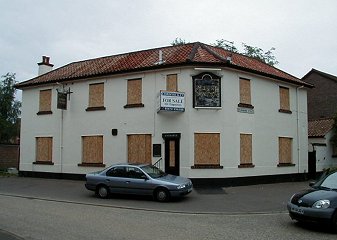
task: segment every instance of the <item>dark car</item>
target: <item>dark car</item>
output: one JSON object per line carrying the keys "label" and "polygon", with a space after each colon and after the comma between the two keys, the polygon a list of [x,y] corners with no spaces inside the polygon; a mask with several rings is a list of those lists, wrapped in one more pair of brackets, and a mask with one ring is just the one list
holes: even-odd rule
{"label": "dark car", "polygon": [[159,201],[166,201],[173,197],[180,197],[189,194],[192,190],[193,185],[190,179],[178,176],[167,174],[154,166],[144,164],[140,165],[124,164],[116,164],[101,171],[92,173],[86,174],[86,182],[85,187],[89,190],[94,191],[100,198],[107,198],[110,193],[125,194],[150,195]]}
{"label": "dark car", "polygon": [[305,190],[300,192],[293,195],[287,205],[288,210],[291,218],[296,220],[300,222],[313,222],[327,224],[337,231],[337,172],[335,171],[333,172],[329,172],[323,175],[319,181],[315,183],[310,183],[311,189]]}

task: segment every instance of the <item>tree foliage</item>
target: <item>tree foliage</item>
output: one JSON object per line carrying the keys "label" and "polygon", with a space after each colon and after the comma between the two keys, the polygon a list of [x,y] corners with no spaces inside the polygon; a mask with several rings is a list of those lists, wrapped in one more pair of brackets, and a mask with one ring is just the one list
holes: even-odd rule
{"label": "tree foliage", "polygon": [[273,66],[279,63],[274,55],[275,48],[273,47],[267,51],[266,52],[261,48],[252,46],[245,43],[242,43],[243,50],[241,53],[235,45],[233,41],[229,41],[224,39],[223,39],[216,40],[216,43],[212,44],[213,46],[220,47],[224,49],[235,53],[239,53],[259,60],[263,62],[272,66]]}
{"label": "tree foliage", "polygon": [[14,86],[16,83],[15,77],[15,73],[8,73],[2,76],[1,75],[0,90],[0,143],[11,143],[14,137],[19,135],[17,124],[20,113],[21,102],[16,100],[15,99],[16,88],[15,90]]}
{"label": "tree foliage", "polygon": [[334,122],[332,130],[333,131],[333,135],[330,140],[333,145],[337,147],[337,112],[334,117]]}
{"label": "tree foliage", "polygon": [[187,43],[184,39],[180,38],[176,37],[178,38],[174,38],[176,39],[172,42],[171,43],[172,46],[182,45]]}
{"label": "tree foliage", "polygon": [[238,53],[238,49],[235,46],[233,41],[229,41],[224,39],[220,39],[215,41],[217,42],[211,45],[217,47],[219,47],[232,52],[237,53]]}

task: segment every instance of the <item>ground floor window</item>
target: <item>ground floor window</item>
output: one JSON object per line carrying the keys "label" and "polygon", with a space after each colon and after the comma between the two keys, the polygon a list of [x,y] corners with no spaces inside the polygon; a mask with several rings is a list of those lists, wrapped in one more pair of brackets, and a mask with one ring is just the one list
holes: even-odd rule
{"label": "ground floor window", "polygon": [[254,166],[252,163],[252,134],[240,134],[240,163],[239,168],[254,167]]}
{"label": "ground floor window", "polygon": [[279,162],[278,166],[294,166],[292,159],[292,141],[293,139],[289,137],[279,137]]}
{"label": "ground floor window", "polygon": [[220,133],[195,133],[194,136],[194,166],[191,167],[193,168],[222,168],[222,166],[220,166]]}
{"label": "ground floor window", "polygon": [[78,164],[80,166],[92,166],[102,167],[106,166],[103,163],[103,136],[98,135],[96,136],[82,136],[82,163]]}
{"label": "ground floor window", "polygon": [[152,138],[151,134],[133,134],[127,136],[128,146],[128,162],[133,164],[140,163],[144,163],[151,164],[152,162]]}
{"label": "ground floor window", "polygon": [[34,164],[45,164],[50,165],[54,164],[52,162],[53,142],[53,138],[51,137],[36,137],[36,162],[35,160]]}

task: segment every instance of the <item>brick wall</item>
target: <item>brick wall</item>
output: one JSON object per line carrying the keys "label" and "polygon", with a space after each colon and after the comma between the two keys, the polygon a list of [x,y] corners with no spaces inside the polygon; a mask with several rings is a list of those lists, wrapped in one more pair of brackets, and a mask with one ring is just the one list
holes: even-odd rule
{"label": "brick wall", "polygon": [[0,169],[6,169],[12,167],[14,167],[18,169],[19,161],[19,145],[12,145],[0,144]]}
{"label": "brick wall", "polygon": [[316,87],[307,90],[308,98],[308,118],[313,119],[326,118],[333,117],[337,110],[337,82],[323,76],[314,72],[313,72],[304,79],[303,80],[312,84]]}

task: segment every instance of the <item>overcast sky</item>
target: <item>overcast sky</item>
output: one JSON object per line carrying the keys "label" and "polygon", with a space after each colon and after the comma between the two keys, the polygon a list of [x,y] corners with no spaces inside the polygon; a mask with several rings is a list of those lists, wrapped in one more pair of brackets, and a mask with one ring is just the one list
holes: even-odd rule
{"label": "overcast sky", "polygon": [[16,72],[16,79],[21,82],[36,76],[38,69],[37,63],[41,61],[42,55],[50,56],[54,69],[75,61],[164,46],[168,46],[177,36],[189,42],[199,41],[208,44],[214,43],[218,38],[233,41],[240,47],[242,42],[254,46],[260,47],[266,51],[272,47],[276,47],[275,56],[280,63],[275,66],[300,78],[313,68],[332,74],[337,76],[337,0],[331,0],[189,0],[74,0],[0,0],[0,74],[4,76],[8,72]]}

